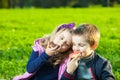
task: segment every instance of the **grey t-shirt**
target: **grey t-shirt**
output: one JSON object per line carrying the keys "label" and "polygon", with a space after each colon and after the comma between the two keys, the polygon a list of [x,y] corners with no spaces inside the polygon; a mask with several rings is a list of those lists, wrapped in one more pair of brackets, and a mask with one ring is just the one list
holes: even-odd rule
{"label": "grey t-shirt", "polygon": [[90,68],[86,66],[86,62],[90,61],[92,58],[92,54],[90,57],[79,60],[78,64],[79,62],[78,66],[77,73],[77,80],[93,80],[92,71],[91,73],[91,68]]}

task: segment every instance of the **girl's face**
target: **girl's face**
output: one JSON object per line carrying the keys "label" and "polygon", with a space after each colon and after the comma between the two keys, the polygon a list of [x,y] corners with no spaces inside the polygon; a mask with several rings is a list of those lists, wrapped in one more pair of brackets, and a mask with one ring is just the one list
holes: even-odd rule
{"label": "girl's face", "polygon": [[84,36],[77,35],[73,35],[72,38],[73,48],[72,46],[73,51],[76,51],[80,53],[80,56],[81,58],[86,57],[91,55],[93,51],[90,46],[90,45],[86,40]]}
{"label": "girl's face", "polygon": [[66,30],[60,33],[61,34],[56,35],[53,41],[53,43],[59,46],[60,46],[59,52],[63,52],[68,50],[70,47],[72,42],[70,41],[72,41],[72,37],[70,32]]}

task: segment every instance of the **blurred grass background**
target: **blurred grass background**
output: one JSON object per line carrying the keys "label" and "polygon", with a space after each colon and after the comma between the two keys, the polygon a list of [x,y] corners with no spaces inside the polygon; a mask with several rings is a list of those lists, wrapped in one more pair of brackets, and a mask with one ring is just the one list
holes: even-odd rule
{"label": "blurred grass background", "polygon": [[88,23],[95,24],[99,29],[101,33],[101,37],[99,46],[97,50],[96,49],[97,53],[111,61],[111,63],[113,67],[113,71],[116,78],[116,80],[120,80],[120,49],[120,31],[119,33],[120,27],[120,7],[95,7],[93,8],[92,6],[88,8],[59,8],[43,9],[31,8],[33,9],[26,8],[22,9],[18,8],[14,9],[0,9],[0,59],[0,79],[10,80],[14,76],[22,74],[26,71],[26,67],[27,61],[30,55],[32,49],[31,46],[32,46],[35,39],[41,37],[46,34],[48,34],[57,26],[63,23],[66,23],[75,22],[77,26],[78,25],[84,23]]}

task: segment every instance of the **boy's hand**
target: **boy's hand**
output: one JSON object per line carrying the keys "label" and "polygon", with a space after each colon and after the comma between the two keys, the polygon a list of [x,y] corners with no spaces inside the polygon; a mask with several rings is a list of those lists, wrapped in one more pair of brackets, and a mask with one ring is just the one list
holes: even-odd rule
{"label": "boy's hand", "polygon": [[76,57],[79,52],[75,51],[69,55],[69,58],[73,58]]}
{"label": "boy's hand", "polygon": [[45,50],[48,55],[51,56],[56,55],[54,54],[58,53],[60,46],[56,45],[52,42],[49,42],[47,46],[46,50]]}
{"label": "boy's hand", "polygon": [[73,74],[76,69],[77,69],[78,65],[78,60],[80,60],[80,53],[79,53],[76,55],[77,56],[71,59],[70,57],[70,59],[67,63],[67,73],[72,74]]}

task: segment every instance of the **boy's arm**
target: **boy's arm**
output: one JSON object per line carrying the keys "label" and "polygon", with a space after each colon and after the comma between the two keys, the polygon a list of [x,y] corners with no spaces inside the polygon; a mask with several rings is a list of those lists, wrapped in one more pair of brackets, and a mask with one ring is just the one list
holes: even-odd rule
{"label": "boy's arm", "polygon": [[115,78],[112,71],[112,67],[109,61],[106,61],[103,65],[103,67],[101,75],[101,79],[99,80],[115,80]]}
{"label": "boy's arm", "polygon": [[60,80],[74,80],[75,76],[74,74],[70,74],[66,71],[65,71],[62,76]]}
{"label": "boy's arm", "polygon": [[27,71],[30,73],[36,72],[44,63],[46,61],[47,61],[50,56],[49,56],[44,52],[39,56],[38,52],[32,51],[32,53],[29,60],[27,64]]}
{"label": "boy's arm", "polygon": [[73,58],[68,60],[67,64],[67,68],[65,72],[63,74],[61,78],[61,80],[74,80],[75,76],[74,74],[78,66],[78,63],[79,57],[77,56]]}

